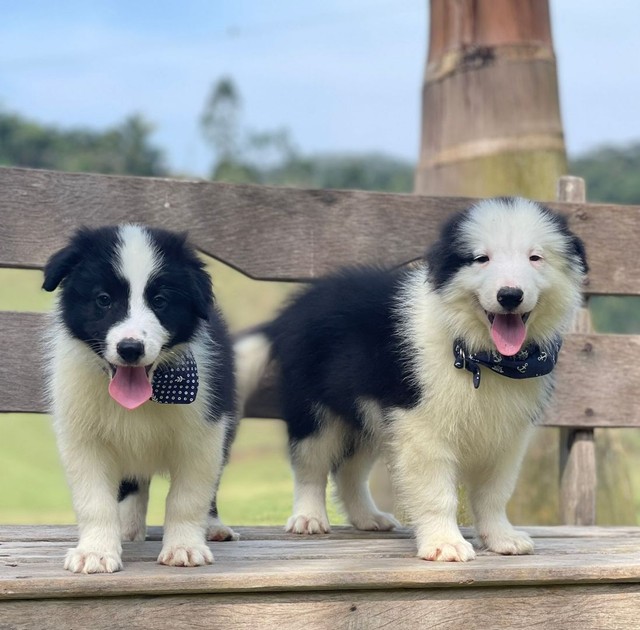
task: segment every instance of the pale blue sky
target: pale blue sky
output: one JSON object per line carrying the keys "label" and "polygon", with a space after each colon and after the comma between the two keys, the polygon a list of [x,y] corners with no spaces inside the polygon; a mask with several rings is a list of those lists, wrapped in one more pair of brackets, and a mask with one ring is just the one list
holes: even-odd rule
{"label": "pale blue sky", "polygon": [[[222,75],[233,76],[243,96],[245,125],[257,130],[287,127],[303,152],[376,150],[415,161],[418,153],[420,93],[426,47],[427,0],[325,0],[321,2],[238,0],[182,0],[178,2],[122,0],[0,1],[0,106],[43,122],[69,126],[78,125],[101,128],[121,122],[130,113],[139,112],[155,125],[154,141],[165,150],[171,169],[204,176],[213,157],[201,140],[198,119],[211,84]],[[640,139],[640,93],[639,62],[640,3],[635,0],[551,0],[555,49],[558,57],[562,110],[568,149],[572,155],[606,142],[625,143]]]}

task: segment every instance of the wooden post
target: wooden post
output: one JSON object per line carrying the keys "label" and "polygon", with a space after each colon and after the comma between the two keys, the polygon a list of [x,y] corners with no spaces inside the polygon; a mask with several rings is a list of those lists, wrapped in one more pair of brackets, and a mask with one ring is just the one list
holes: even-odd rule
{"label": "wooden post", "polygon": [[548,0],[431,0],[429,46],[422,93],[422,127],[421,150],[415,181],[415,192],[422,194],[471,196],[520,195],[541,200],[553,200],[558,176],[568,172],[559,103],[555,56],[553,49]]}
{"label": "wooden post", "polygon": [[[562,523],[570,525],[594,525],[596,514],[596,498],[597,478],[594,428],[561,428],[560,437],[560,516]],[[580,203],[586,201],[585,183],[582,178],[565,176],[560,178],[558,182],[557,197],[559,201]],[[586,302],[577,315],[573,325],[573,332],[587,333],[592,331],[591,319]]]}

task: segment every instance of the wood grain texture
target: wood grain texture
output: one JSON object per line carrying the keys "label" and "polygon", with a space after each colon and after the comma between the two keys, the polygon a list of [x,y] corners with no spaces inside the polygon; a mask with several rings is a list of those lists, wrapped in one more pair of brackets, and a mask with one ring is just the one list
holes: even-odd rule
{"label": "wood grain texture", "polygon": [[[473,199],[430,197],[349,191],[305,190],[176,180],[63,173],[22,169],[0,168],[0,266],[41,268],[52,253],[64,245],[70,234],[81,224],[93,226],[132,220],[189,232],[198,248],[255,278],[291,280],[314,278],[345,264],[374,263],[392,267],[420,257],[429,243],[433,241],[443,218],[472,204]],[[586,241],[591,268],[588,294],[640,294],[640,259],[628,255],[640,240],[640,207],[551,203],[552,207],[568,215],[571,227]]]}
{"label": "wood grain texture", "polygon": [[[635,547],[640,548],[640,528],[632,526],[617,526],[613,527],[593,526],[584,527],[558,525],[560,526],[526,526],[526,531],[536,539],[554,539],[559,541],[576,538],[593,540],[599,545],[606,540],[628,541]],[[39,543],[56,542],[70,543],[78,539],[78,533],[75,525],[0,525],[0,543],[11,543],[4,548],[13,548],[23,542]],[[330,533],[317,538],[330,541],[339,540],[382,540],[412,538],[411,531],[407,528],[400,528],[390,532],[368,532],[356,530],[349,526],[333,526]],[[254,541],[279,541],[290,540],[300,542],[306,540],[312,542],[317,539],[293,536],[284,534],[283,528],[274,526],[232,526],[240,535],[243,542]],[[150,526],[147,530],[146,541],[160,541],[162,537],[162,526]],[[462,535],[469,540],[474,537],[473,529],[469,527],[461,527]],[[582,542],[575,549],[587,543]],[[614,544],[606,541],[607,546]]]}
{"label": "wood grain texture", "polygon": [[[596,503],[597,481],[596,454],[594,429],[563,427],[560,432],[560,517],[562,522],[569,525],[594,525],[596,518]],[[568,176],[563,176],[558,180],[557,197],[559,201],[572,202],[586,202],[586,186],[583,178]],[[572,333],[592,333],[593,329],[587,299],[578,313],[572,325]]]}
{"label": "wood grain texture", "polygon": [[268,628],[287,630],[343,630],[364,629],[441,630],[467,628],[506,630],[535,627],[568,630],[621,630],[637,628],[637,611],[640,606],[640,588],[634,584],[585,586],[581,587],[517,588],[471,588],[455,592],[443,589],[423,590],[356,591],[347,593],[332,591],[295,596],[280,593],[231,595],[201,594],[191,596],[86,598],[70,600],[30,601],[11,601],[0,604],[3,627],[45,630],[86,627],[96,630],[119,628],[146,630],[161,628],[185,629],[202,628],[226,630]]}
{"label": "wood grain texture", "polygon": [[[0,565],[0,600],[135,596],[192,595],[205,593],[236,594],[283,592],[302,597],[321,591],[386,591],[398,589],[426,590],[451,588],[450,598],[455,599],[467,588],[511,587],[632,583],[640,585],[640,528],[579,528],[571,535],[572,528],[539,527],[528,529],[536,543],[536,553],[530,556],[506,557],[481,551],[475,561],[467,563],[428,563],[415,557],[415,544],[406,530],[384,535],[347,535],[346,528],[336,535],[307,537],[285,534],[273,528],[250,528],[254,536],[237,542],[209,543],[217,561],[211,566],[186,569],[160,566],[155,561],[161,546],[160,540],[124,544],[124,570],[118,574],[90,576],[70,574],[62,569],[63,556],[73,540],[43,542],[19,539],[32,537],[33,529],[21,536],[19,528],[0,529],[2,561]],[[470,537],[473,531],[464,529],[465,536]],[[51,536],[43,527],[43,536]]]}
{"label": "wood grain texture", "polygon": [[[547,627],[587,629],[635,628],[640,598],[640,527],[525,527],[536,543],[535,556],[505,557],[482,552],[470,563],[427,563],[414,557],[415,547],[409,531],[364,533],[337,526],[331,534],[314,537],[288,535],[273,527],[236,528],[242,536],[239,542],[209,543],[217,560],[212,566],[189,569],[162,567],[154,562],[161,547],[161,528],[151,527],[147,541],[123,544],[124,571],[109,575],[73,575],[61,569],[64,553],[78,539],[75,527],[0,526],[0,627],[50,630],[63,627],[130,628],[305,628],[482,628]],[[474,536],[471,528],[461,528],[467,540]]]}
{"label": "wood grain texture", "polygon": [[560,517],[562,522],[569,525],[595,525],[596,513],[596,494],[597,486],[596,455],[594,435],[594,429],[576,429],[564,426],[561,430],[560,445]]}
{"label": "wood grain texture", "polygon": [[23,412],[42,413],[48,410],[45,392],[44,363],[44,332],[47,326],[48,316],[43,314],[20,312],[0,312],[0,412]]}

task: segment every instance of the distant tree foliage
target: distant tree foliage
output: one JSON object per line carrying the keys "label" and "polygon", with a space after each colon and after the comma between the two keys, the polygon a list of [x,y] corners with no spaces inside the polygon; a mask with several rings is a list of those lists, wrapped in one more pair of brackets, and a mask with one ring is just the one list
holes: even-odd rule
{"label": "distant tree foliage", "polygon": [[209,144],[216,154],[217,168],[224,164],[232,163],[237,157],[239,150],[239,122],[242,104],[240,96],[232,79],[227,76],[214,83],[200,119],[200,125],[205,141]]}
{"label": "distant tree foliage", "polygon": [[590,151],[571,161],[570,170],[571,174],[583,177],[587,184],[587,195],[589,200],[595,202],[630,204],[635,205],[640,204],[640,141],[623,147],[606,146]]}
{"label": "distant tree foliage", "polygon": [[307,156],[301,154],[286,129],[255,131],[244,129],[242,125],[242,100],[238,89],[230,78],[224,77],[214,83],[200,119],[200,123],[204,138],[214,152],[215,158],[211,173],[211,179],[239,183],[250,183],[311,188],[328,188],[361,189],[394,192],[409,192],[413,189],[414,166],[408,162],[377,153],[355,154],[330,154]]}
{"label": "distant tree foliage", "polygon": [[163,176],[167,174],[163,152],[150,143],[151,127],[140,115],[132,115],[119,125],[102,132],[85,129],[73,129],[65,130],[31,121],[17,114],[0,111],[0,165],[110,174],[123,174],[149,176]]}

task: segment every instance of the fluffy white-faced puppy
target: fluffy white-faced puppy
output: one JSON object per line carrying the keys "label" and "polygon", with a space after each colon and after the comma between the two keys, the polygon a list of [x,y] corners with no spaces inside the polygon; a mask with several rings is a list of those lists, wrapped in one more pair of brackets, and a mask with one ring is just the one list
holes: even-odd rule
{"label": "fluffy white-faced puppy", "polygon": [[518,197],[485,200],[450,219],[420,265],[393,272],[370,269],[348,270],[312,284],[272,322],[239,339],[236,346],[240,398],[244,401],[254,390],[270,360],[276,361],[279,371],[283,417],[287,423],[295,485],[293,514],[287,524],[287,531],[311,534],[330,530],[324,501],[327,478],[332,473],[338,496],[352,525],[362,530],[390,529],[397,523],[392,516],[378,511],[368,491],[368,476],[373,463],[381,452],[387,453],[399,499],[414,528],[419,556],[427,560],[466,561],[475,557],[474,547],[461,536],[456,520],[458,483],[466,484],[480,545],[502,554],[532,553],[532,539],[511,526],[505,513],[532,427],[549,401],[561,339],[581,302],[581,289],[587,268],[583,244],[568,228],[565,219],[539,204]]}
{"label": "fluffy white-faced puppy", "polygon": [[218,518],[215,496],[223,464],[236,427],[234,380],[231,345],[225,325],[214,304],[210,277],[183,235],[136,225],[121,226],[79,230],[66,247],[52,256],[45,267],[43,288],[49,292],[61,286],[47,340],[49,383],[57,441],[71,491],[79,528],[79,545],[67,553],[64,565],[69,571],[86,573],[113,572],[122,569],[121,540],[144,540],[149,481],[154,472],[167,472],[172,480],[167,500],[162,550],[157,561],[170,566],[195,566],[214,561],[205,537],[217,540],[238,538]]}

